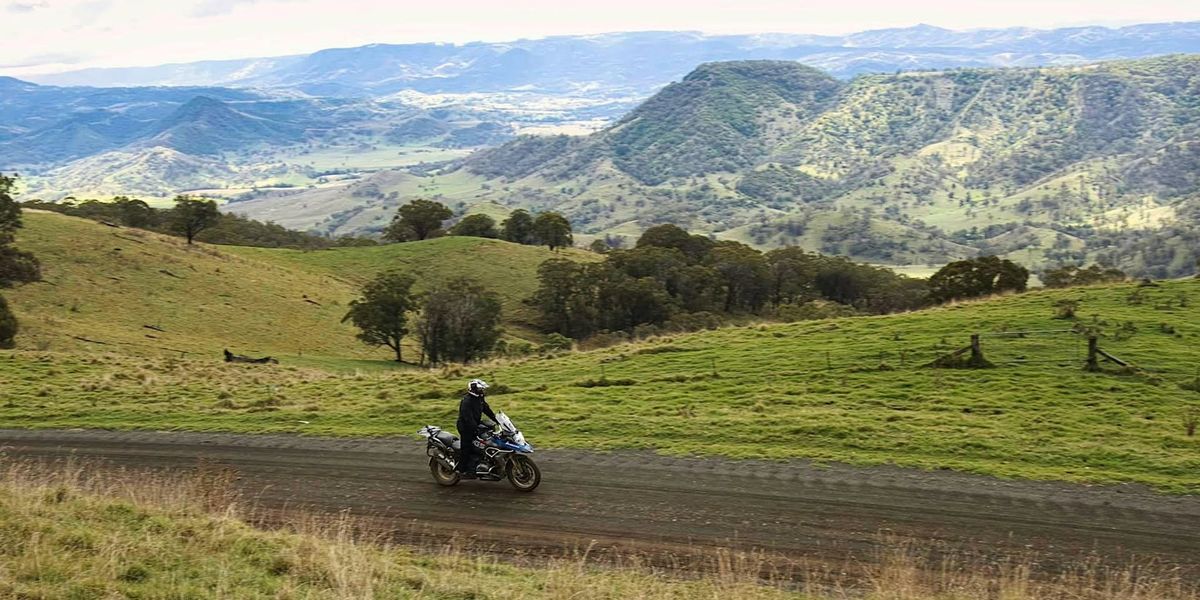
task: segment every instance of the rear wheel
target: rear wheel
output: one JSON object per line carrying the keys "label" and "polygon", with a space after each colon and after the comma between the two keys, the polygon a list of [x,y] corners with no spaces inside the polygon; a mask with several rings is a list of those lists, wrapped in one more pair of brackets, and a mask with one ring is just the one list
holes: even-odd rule
{"label": "rear wheel", "polygon": [[530,492],[537,488],[540,483],[541,475],[540,470],[531,458],[524,455],[516,455],[509,461],[508,474],[508,478],[512,486],[519,491],[526,492]]}
{"label": "rear wheel", "polygon": [[430,459],[430,468],[432,476],[437,483],[442,486],[453,486],[460,482],[461,477],[459,473],[453,469],[448,467],[435,457]]}

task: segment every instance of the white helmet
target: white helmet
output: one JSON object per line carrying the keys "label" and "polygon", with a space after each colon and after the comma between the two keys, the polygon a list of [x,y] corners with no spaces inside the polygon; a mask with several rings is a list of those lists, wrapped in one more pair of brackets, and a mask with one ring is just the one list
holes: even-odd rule
{"label": "white helmet", "polygon": [[489,387],[487,383],[481,379],[473,379],[468,384],[468,391],[472,394],[480,396],[484,396],[486,391]]}

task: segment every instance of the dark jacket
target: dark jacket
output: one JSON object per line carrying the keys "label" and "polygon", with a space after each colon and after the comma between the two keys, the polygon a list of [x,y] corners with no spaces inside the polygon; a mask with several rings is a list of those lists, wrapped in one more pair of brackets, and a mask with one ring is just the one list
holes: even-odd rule
{"label": "dark jacket", "polygon": [[483,396],[477,396],[468,392],[460,402],[459,414],[457,422],[457,427],[460,432],[468,432],[473,433],[481,423],[482,415],[485,414],[494,421],[497,420],[495,414],[487,403]]}

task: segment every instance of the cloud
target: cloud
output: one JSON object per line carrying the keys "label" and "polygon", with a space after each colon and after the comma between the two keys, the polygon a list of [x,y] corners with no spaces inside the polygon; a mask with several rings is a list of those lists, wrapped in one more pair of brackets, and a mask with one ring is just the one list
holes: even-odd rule
{"label": "cloud", "polygon": [[4,6],[4,11],[11,13],[29,13],[41,9],[47,8],[48,4],[45,0],[39,1],[11,2]]}
{"label": "cloud", "polygon": [[232,12],[238,5],[245,4],[254,4],[261,0],[202,0],[192,9],[191,16],[201,18],[219,16]]}
{"label": "cloud", "polygon": [[46,65],[72,65],[81,63],[91,57],[81,54],[53,53],[47,53],[24,57],[11,62],[0,63],[0,69],[13,69]]}
{"label": "cloud", "polygon": [[73,8],[72,14],[77,26],[86,26],[95,24],[98,20],[113,8],[113,0],[94,0],[81,3]]}

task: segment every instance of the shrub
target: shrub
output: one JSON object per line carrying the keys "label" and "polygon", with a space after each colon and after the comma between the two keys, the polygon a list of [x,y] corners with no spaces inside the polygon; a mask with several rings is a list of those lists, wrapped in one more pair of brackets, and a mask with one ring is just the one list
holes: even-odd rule
{"label": "shrub", "polygon": [[572,339],[557,333],[551,333],[546,337],[546,341],[541,345],[540,350],[544,352],[567,351],[571,349],[574,343]]}
{"label": "shrub", "polygon": [[9,308],[6,300],[0,295],[0,348],[6,349],[15,347],[15,339],[18,329],[18,324],[15,316]]}

